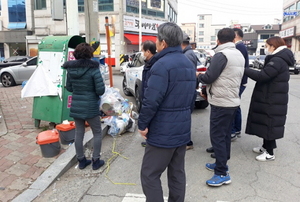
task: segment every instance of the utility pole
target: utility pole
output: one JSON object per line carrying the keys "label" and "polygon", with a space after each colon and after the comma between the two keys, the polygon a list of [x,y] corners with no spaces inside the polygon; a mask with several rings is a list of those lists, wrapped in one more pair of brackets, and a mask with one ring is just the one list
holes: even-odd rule
{"label": "utility pole", "polygon": [[79,35],[79,31],[78,14],[78,2],[73,0],[66,0],[66,6],[67,24],[67,35]]}
{"label": "utility pole", "polygon": [[[98,8],[98,1],[96,0],[87,0],[89,1],[84,1],[84,5],[85,21],[85,28],[86,42],[89,43],[93,41],[100,41],[99,33],[99,29]],[[71,0],[73,1],[75,0]]]}
{"label": "utility pole", "polygon": [[113,87],[113,79],[112,74],[113,74],[112,70],[111,59],[111,43],[109,31],[109,26],[111,26],[108,21],[108,17],[106,15],[105,20],[105,25],[106,33],[107,45],[108,61],[109,73],[110,87]]}

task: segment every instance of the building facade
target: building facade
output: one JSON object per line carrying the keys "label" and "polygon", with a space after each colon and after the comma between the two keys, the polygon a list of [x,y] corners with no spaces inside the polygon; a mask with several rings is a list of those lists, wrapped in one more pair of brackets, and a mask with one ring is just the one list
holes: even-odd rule
{"label": "building facade", "polygon": [[197,15],[196,32],[196,37],[197,49],[202,49],[206,50],[211,49],[216,46],[217,36],[218,31],[223,28],[226,27],[226,24],[212,24],[212,14],[199,14]]}
{"label": "building facade", "polygon": [[186,33],[190,38],[190,42],[195,42],[196,40],[196,23],[182,23],[180,27],[181,27],[182,31]]}
{"label": "building facade", "polygon": [[283,3],[283,18],[282,27],[280,32],[280,36],[284,39],[287,45],[294,54],[297,63],[300,63],[300,0],[284,0]]}
{"label": "building facade", "polygon": [[[99,34],[98,39],[94,39],[100,41],[101,53],[107,56],[107,49],[105,23],[105,16],[109,19],[111,38],[111,57],[116,59],[116,66],[118,63],[120,54],[131,53],[139,51],[139,33],[141,30],[142,36],[142,40],[155,40],[157,33],[157,27],[161,24],[168,21],[173,22],[177,22],[177,0],[141,0],[141,20],[139,17],[139,0],[94,0],[94,12],[98,12],[98,24],[92,28],[97,29]],[[68,15],[68,1],[72,3],[76,0],[5,0],[0,0],[0,7],[1,11],[0,22],[1,27],[0,34],[0,56],[7,58],[14,55],[36,55],[38,43],[43,37],[51,35],[57,36],[68,35],[69,30],[68,23],[68,16],[70,21],[72,17]],[[78,35],[84,36],[86,33],[85,28],[86,18],[85,13],[84,0],[77,0],[78,6],[78,11],[76,16],[78,28]]]}

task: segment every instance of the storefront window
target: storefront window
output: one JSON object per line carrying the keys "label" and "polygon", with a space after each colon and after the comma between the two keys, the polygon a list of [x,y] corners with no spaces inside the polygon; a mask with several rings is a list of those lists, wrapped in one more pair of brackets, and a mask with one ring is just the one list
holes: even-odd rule
{"label": "storefront window", "polygon": [[267,39],[274,36],[274,34],[262,34],[261,36],[260,34],[260,39]]}

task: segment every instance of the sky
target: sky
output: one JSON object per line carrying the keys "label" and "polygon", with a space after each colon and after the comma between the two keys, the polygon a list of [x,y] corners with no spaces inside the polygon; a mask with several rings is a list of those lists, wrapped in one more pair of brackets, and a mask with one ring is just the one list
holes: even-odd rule
{"label": "sky", "polygon": [[212,24],[225,24],[228,26],[232,20],[237,21],[240,23],[249,23],[253,25],[258,24],[275,24],[275,19],[280,19],[282,23],[283,5],[283,0],[178,0],[178,23],[184,23],[197,22],[197,14],[212,14]]}

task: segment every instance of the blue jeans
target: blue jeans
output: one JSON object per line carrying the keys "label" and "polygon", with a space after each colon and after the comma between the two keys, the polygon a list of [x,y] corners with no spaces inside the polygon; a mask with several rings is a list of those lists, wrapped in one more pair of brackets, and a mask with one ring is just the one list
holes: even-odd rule
{"label": "blue jeans", "polygon": [[[235,134],[236,132],[240,132],[241,130],[242,120],[242,116],[240,106],[239,106],[236,111],[235,117],[233,121],[232,127],[231,134]],[[242,85],[240,86],[239,97],[241,98],[242,93],[243,93],[246,87]]]}

